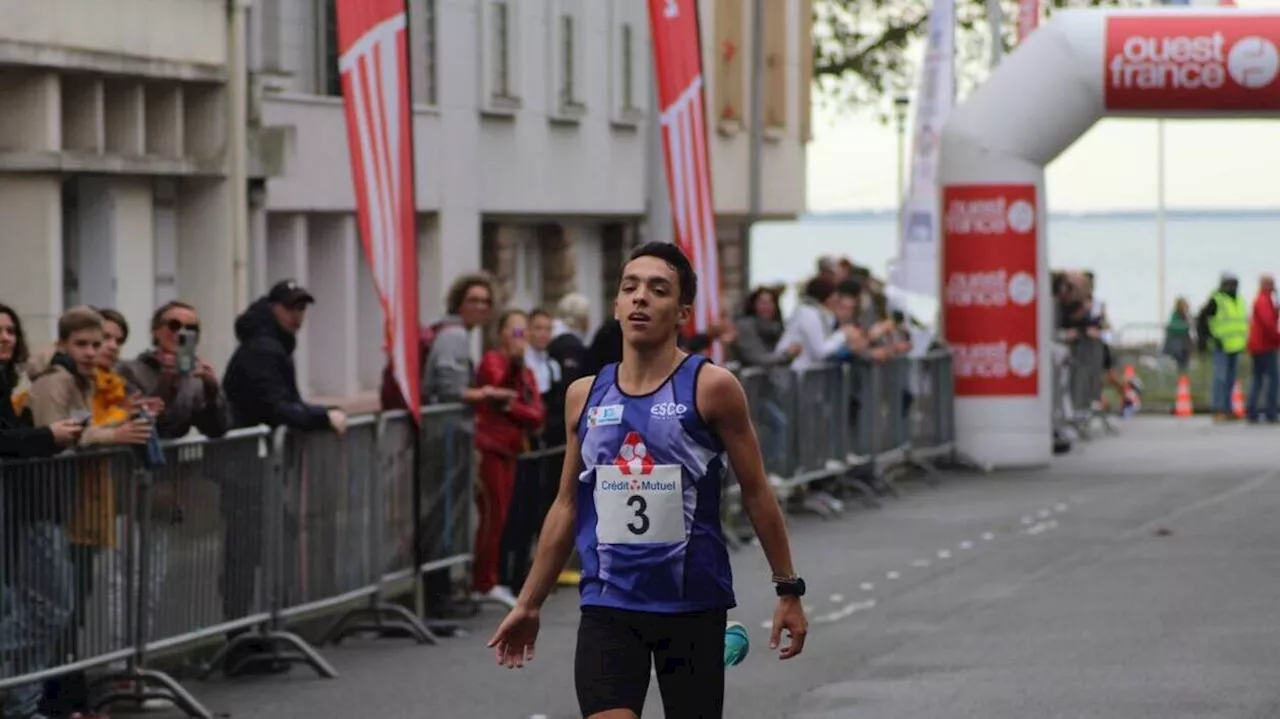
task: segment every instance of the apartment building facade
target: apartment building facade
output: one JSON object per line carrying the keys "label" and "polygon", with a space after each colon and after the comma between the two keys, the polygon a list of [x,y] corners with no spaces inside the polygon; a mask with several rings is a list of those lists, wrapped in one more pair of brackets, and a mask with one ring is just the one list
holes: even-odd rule
{"label": "apartment building facade", "polygon": [[[51,337],[56,316],[68,305],[115,306],[140,325],[158,303],[178,297],[198,305],[204,318],[203,354],[220,367],[234,348],[233,319],[250,299],[284,276],[311,286],[318,298],[298,347],[299,381],[315,397],[349,397],[375,388],[383,365],[381,313],[359,242],[337,66],[334,0],[120,0],[106,5],[89,0],[0,0],[7,21],[0,29],[0,205],[9,253],[24,249],[22,263],[3,263],[0,300],[16,306],[37,343]],[[589,295],[597,324],[611,312],[611,292],[623,254],[642,238],[670,239],[670,216],[658,140],[646,3],[642,0],[409,0],[422,315],[439,316],[451,277],[484,267],[499,277],[503,303],[523,307],[546,305],[574,289]],[[713,177],[726,296],[733,299],[740,283],[740,224],[747,211],[749,22],[742,0],[701,0]],[[810,0],[766,0],[764,210],[771,219],[794,216],[803,209],[808,112]],[[128,351],[145,346],[147,332],[139,326]]]}
{"label": "apartment building facade", "polygon": [[65,307],[81,304],[118,308],[139,324],[125,351],[134,352],[148,345],[146,322],[157,305],[180,295],[200,308],[207,326],[228,328],[209,335],[205,348],[211,356],[225,358],[231,350],[236,258],[231,224],[234,196],[226,180],[230,138],[228,94],[228,5],[220,0],[117,0],[109,4],[77,0],[0,0],[0,205],[4,262],[0,263],[0,299],[20,313],[32,344],[39,346],[53,338],[57,318]]}

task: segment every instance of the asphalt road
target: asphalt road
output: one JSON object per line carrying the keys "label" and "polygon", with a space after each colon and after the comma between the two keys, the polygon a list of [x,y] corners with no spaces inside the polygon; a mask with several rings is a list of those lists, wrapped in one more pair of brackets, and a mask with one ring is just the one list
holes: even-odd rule
{"label": "asphalt road", "polygon": [[[732,615],[752,629],[752,655],[728,673],[727,716],[735,718],[1020,719],[1272,718],[1280,715],[1280,474],[1275,449],[1280,430],[1151,418],[1126,422],[1121,437],[1100,439],[1039,472],[951,476],[941,489],[913,488],[881,510],[854,509],[835,521],[800,516],[791,522],[795,554],[808,583],[813,632],[805,654],[787,663],[769,655],[765,628],[774,601],[761,552],[749,547],[733,556],[741,605]],[[299,668],[288,676],[190,685],[212,710],[240,719],[314,719],[318,717],[377,717],[381,719],[557,719],[576,716],[571,663],[576,618],[574,596],[563,591],[548,602],[537,660],[520,673],[497,668],[483,642],[501,615],[490,608],[474,623],[472,636],[422,648],[400,640],[354,641],[324,651],[342,677],[324,681]],[[647,716],[662,715],[654,686]]]}

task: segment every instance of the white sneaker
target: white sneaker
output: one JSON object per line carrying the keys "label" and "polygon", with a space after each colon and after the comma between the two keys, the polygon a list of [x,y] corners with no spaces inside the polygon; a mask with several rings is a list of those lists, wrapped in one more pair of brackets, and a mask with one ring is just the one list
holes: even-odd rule
{"label": "white sneaker", "polygon": [[504,586],[499,585],[484,593],[474,593],[473,598],[476,602],[501,604],[509,608],[514,608],[517,602],[516,598],[510,589]]}

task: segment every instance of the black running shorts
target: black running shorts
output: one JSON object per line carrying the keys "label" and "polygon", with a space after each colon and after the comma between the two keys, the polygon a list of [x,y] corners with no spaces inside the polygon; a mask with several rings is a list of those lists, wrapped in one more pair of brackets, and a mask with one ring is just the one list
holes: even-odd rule
{"label": "black running shorts", "polygon": [[724,635],[727,617],[725,609],[685,614],[664,615],[589,606],[582,608],[575,662],[575,681],[580,710],[585,717],[611,710],[628,709],[640,716],[650,684],[651,667],[656,669],[665,715],[668,719],[722,719],[724,700]]}

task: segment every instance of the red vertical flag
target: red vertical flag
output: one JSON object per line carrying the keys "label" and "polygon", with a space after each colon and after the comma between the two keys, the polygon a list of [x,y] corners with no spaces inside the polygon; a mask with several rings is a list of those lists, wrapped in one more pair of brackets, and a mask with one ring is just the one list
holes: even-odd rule
{"label": "red vertical flag", "polygon": [[1018,25],[1017,42],[1021,43],[1033,32],[1037,29],[1040,18],[1041,8],[1041,0],[1019,0],[1019,12],[1017,21]]}
{"label": "red vertical flag", "polygon": [[665,168],[674,221],[676,242],[690,259],[699,277],[700,290],[695,306],[694,325],[689,332],[705,332],[718,320],[720,284],[707,136],[700,35],[696,0],[649,0],[649,13],[661,120]]}
{"label": "red vertical flag", "polygon": [[336,0],[339,62],[360,236],[384,313],[385,344],[397,384],[416,422],[420,417],[418,329],[418,291],[412,117],[409,88],[405,0]]}

